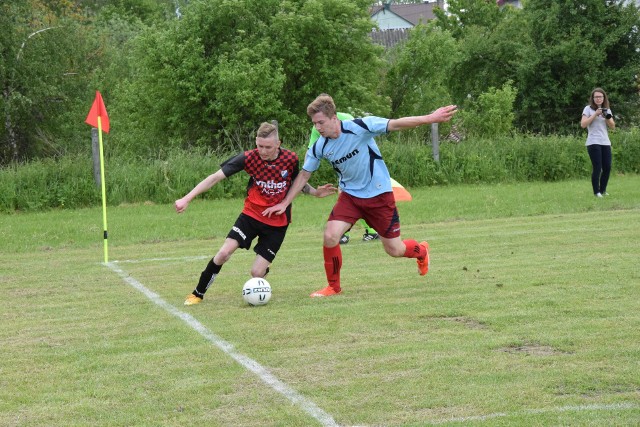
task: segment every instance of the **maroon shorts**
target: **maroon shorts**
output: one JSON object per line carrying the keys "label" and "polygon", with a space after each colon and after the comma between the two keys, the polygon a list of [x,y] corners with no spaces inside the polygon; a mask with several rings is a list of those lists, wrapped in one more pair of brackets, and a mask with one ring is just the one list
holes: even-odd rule
{"label": "maroon shorts", "polygon": [[353,225],[361,218],[365,220],[370,227],[374,228],[381,237],[388,238],[394,238],[400,236],[400,226],[399,215],[396,206],[395,199],[392,192],[387,192],[371,198],[360,198],[349,195],[345,192],[341,192],[335,205],[329,216],[329,220],[337,220],[349,223]]}

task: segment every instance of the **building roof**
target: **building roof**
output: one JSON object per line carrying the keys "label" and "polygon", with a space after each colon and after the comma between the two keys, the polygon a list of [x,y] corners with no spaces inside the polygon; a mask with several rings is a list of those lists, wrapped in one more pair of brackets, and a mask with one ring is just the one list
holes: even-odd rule
{"label": "building roof", "polygon": [[522,8],[522,6],[520,0],[496,0],[496,4],[501,7],[507,5],[512,5],[516,7],[517,8]]}
{"label": "building roof", "polygon": [[371,38],[374,43],[384,46],[386,48],[390,48],[407,39],[408,39],[410,29],[404,28],[397,29],[393,29],[377,31],[373,31],[369,34]]}
{"label": "building roof", "polygon": [[429,2],[431,3],[423,2],[425,3],[409,4],[404,4],[376,5],[371,8],[371,14],[372,18],[379,14],[392,13],[405,20],[414,26],[419,24],[420,22],[425,23],[435,17],[433,11],[437,4],[436,2]]}

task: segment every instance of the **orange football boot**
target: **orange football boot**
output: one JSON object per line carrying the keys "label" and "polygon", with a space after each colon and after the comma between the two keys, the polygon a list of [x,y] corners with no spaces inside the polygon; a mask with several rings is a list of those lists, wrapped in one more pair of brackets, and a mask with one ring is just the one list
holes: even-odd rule
{"label": "orange football boot", "polygon": [[426,251],[426,254],[424,258],[417,258],[417,262],[419,273],[422,277],[428,273],[430,265],[429,251],[429,247],[428,242],[424,241],[419,244],[424,247]]}
{"label": "orange football boot", "polygon": [[313,298],[316,297],[325,297],[335,295],[341,293],[341,289],[340,288],[337,292],[332,286],[328,286],[320,290],[314,292],[309,296]]}

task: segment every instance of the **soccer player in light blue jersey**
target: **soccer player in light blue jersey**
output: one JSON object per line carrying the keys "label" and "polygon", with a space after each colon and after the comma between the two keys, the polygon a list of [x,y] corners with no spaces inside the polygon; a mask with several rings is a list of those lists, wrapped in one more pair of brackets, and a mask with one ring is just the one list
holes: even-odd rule
{"label": "soccer player in light blue jersey", "polygon": [[400,239],[400,221],[393,194],[389,173],[374,138],[379,135],[429,124],[449,121],[456,112],[456,106],[452,105],[439,108],[431,114],[393,119],[370,117],[342,121],[337,118],[335,104],[329,95],[321,94],[307,108],[307,113],[321,136],[307,153],[303,167],[294,181],[288,194],[280,203],[264,210],[262,214],[268,216],[284,212],[308,181],[312,173],[317,170],[322,159],[329,161],[338,176],[339,186],[342,190],[334,207],[330,214],[324,231],[323,246],[324,263],[328,286],[311,294],[311,297],[325,297],[341,293],[340,272],[342,265],[342,254],[338,239],[356,222],[362,218],[377,231],[387,254],[393,257],[416,258],[420,275],[426,275],[429,268],[429,247],[426,241],[420,243],[412,239]]}
{"label": "soccer player in light blue jersey", "polygon": [[[377,240],[379,237],[376,231],[368,225],[365,221],[361,219],[360,221],[364,227],[365,232],[363,236],[363,241],[370,241]],[[308,146],[308,149],[312,149],[314,145],[318,140],[321,136],[317,129],[313,126],[311,130],[310,138]],[[337,112],[336,114],[339,120],[343,121],[346,120],[351,120],[355,118],[352,115],[347,113]],[[346,244],[350,241],[349,230],[343,234],[339,241],[340,244]]]}

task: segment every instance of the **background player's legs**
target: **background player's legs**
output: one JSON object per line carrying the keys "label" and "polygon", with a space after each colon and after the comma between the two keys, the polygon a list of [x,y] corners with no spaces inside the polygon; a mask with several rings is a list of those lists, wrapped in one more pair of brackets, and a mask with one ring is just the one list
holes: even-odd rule
{"label": "background player's legs", "polygon": [[362,219],[359,221],[363,226],[365,231],[363,237],[363,241],[368,241],[375,240],[379,238],[378,234],[374,228],[370,227],[364,219]]}
{"label": "background player's legs", "polygon": [[[378,234],[374,228],[370,227],[364,219],[360,219],[358,222],[362,225],[365,231],[363,235],[363,241],[368,241],[375,240],[379,238]],[[350,229],[343,234],[339,241],[340,244],[345,244],[349,243],[350,239]]]}

